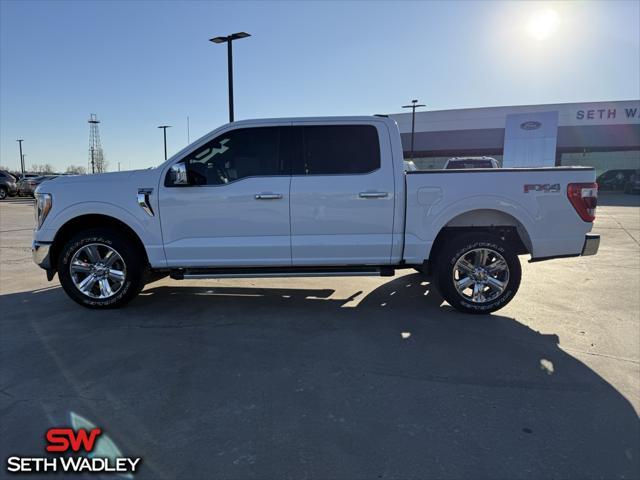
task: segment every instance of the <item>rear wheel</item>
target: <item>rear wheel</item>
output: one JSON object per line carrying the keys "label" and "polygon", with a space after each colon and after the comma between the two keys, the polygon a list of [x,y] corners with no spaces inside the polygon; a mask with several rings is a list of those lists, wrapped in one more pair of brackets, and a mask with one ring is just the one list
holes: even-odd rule
{"label": "rear wheel", "polygon": [[143,261],[144,253],[139,250],[133,241],[116,230],[106,229],[96,229],[80,232],[70,239],[62,249],[58,259],[58,272],[61,284],[66,293],[76,302],[88,308],[116,308],[125,304],[138,294],[143,288],[146,275],[146,262]]}
{"label": "rear wheel", "polygon": [[486,314],[497,310],[509,303],[519,288],[521,277],[521,267],[513,246],[498,236],[482,232],[474,233],[470,232],[453,238],[439,251],[435,276],[437,285],[443,298],[453,307],[465,313]]}

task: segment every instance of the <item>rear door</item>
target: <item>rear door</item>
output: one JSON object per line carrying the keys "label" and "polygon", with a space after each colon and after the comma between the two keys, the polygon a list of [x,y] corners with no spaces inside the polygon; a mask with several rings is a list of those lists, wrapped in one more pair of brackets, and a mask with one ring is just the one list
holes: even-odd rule
{"label": "rear door", "polygon": [[394,177],[389,136],[385,123],[373,124],[295,122],[293,133],[292,173],[290,195],[292,265],[382,265],[390,263],[394,214]]}

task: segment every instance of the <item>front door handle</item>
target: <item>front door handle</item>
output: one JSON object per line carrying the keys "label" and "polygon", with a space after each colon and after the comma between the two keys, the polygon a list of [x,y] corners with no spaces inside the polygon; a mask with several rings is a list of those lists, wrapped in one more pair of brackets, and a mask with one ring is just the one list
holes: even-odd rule
{"label": "front door handle", "polygon": [[284,198],[282,194],[268,193],[261,193],[255,195],[255,199],[258,200],[271,200],[280,199]]}
{"label": "front door handle", "polygon": [[374,198],[385,198],[388,196],[388,192],[360,192],[359,195],[360,198],[367,198],[365,199]]}

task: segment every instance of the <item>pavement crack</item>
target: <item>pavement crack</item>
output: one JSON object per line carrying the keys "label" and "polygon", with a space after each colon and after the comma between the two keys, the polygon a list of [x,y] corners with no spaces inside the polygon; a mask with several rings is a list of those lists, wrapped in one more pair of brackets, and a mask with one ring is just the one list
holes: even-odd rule
{"label": "pavement crack", "polygon": [[125,328],[153,329],[176,329],[199,328],[205,327],[210,328],[219,328],[240,325],[239,323],[227,323],[215,325],[210,325],[201,323],[199,324],[161,325],[133,325]]}
{"label": "pavement crack", "polygon": [[459,385],[483,387],[496,388],[545,390],[567,392],[593,392],[599,388],[585,383],[575,383],[571,384],[563,383],[546,383],[508,380],[494,380],[484,381],[463,377],[451,377],[431,375],[415,375],[375,371],[363,371],[366,373],[382,376],[421,381]]}
{"label": "pavement crack", "polygon": [[590,352],[582,350],[569,347],[561,346],[561,348],[567,351],[571,352],[584,354],[594,356],[602,357],[616,360],[631,363],[636,365],[640,365],[640,360],[637,360],[629,358],[612,355],[594,352]]}
{"label": "pavement crack", "polygon": [[638,245],[640,246],[640,242],[634,238],[631,234],[615,217],[611,215],[610,218],[612,218],[620,228],[621,229]]}

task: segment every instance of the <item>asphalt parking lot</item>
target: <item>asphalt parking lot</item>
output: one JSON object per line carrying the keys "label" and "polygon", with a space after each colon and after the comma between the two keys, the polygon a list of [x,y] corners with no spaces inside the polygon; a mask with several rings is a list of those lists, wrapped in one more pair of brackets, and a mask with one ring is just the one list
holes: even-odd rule
{"label": "asphalt parking lot", "polygon": [[442,302],[426,279],[415,273],[402,273],[390,279],[356,278],[182,281],[163,280],[149,285],[126,309],[96,312],[76,305],[30,261],[30,244],[33,214],[30,200],[14,199],[0,203],[0,437],[3,465],[8,455],[43,456],[45,429],[68,424],[71,412],[99,425],[125,455],[144,458],[138,478],[341,478],[638,478],[640,467],[640,196],[602,195],[595,230],[603,236],[598,256],[529,264],[523,256],[523,282],[515,301],[496,314],[484,317],[461,315]]}

